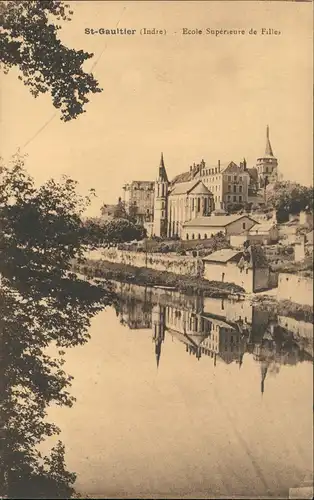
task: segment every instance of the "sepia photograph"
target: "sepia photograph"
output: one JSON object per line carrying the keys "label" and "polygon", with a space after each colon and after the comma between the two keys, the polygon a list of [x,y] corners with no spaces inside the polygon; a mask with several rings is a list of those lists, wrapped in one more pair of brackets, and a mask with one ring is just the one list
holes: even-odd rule
{"label": "sepia photograph", "polygon": [[1,0],[0,5],[0,132],[0,499],[313,499],[313,2],[305,0],[81,0]]}

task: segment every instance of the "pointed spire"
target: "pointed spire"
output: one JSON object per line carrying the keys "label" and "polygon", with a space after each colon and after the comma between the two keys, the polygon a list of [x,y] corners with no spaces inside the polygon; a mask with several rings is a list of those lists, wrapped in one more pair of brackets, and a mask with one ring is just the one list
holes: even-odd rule
{"label": "pointed spire", "polygon": [[243,363],[243,361],[244,353],[241,353],[239,357],[239,369],[240,369]]}
{"label": "pointed spire", "polygon": [[261,393],[263,396],[264,392],[265,381],[268,369],[268,363],[266,363],[262,362],[261,367]]}
{"label": "pointed spire", "polygon": [[160,165],[161,167],[165,168],[163,154],[163,152],[161,152],[161,156]]}
{"label": "pointed spire", "polygon": [[159,168],[159,175],[158,180],[164,182],[169,182],[168,179],[165,166],[164,161],[163,153],[161,153],[161,156]]}
{"label": "pointed spire", "polygon": [[156,359],[157,369],[158,369],[160,361],[161,351],[161,346],[162,342],[159,342],[155,344],[155,351]]}
{"label": "pointed spire", "polygon": [[268,156],[274,156],[273,153],[269,137],[269,125],[267,125],[266,132],[266,142],[265,155]]}

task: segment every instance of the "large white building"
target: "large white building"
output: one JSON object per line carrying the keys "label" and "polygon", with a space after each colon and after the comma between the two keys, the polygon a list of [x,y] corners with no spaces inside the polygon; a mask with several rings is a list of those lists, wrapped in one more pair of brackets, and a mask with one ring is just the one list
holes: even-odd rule
{"label": "large white building", "polygon": [[[244,207],[250,200],[252,193],[256,194],[258,190],[277,180],[277,160],[274,156],[269,137],[269,128],[267,125],[265,154],[258,158],[256,167],[248,169],[245,158],[238,165],[232,161],[223,164],[219,160],[215,166],[206,165],[204,160],[197,164],[193,164],[188,171],[178,175],[171,182],[169,180],[162,153],[155,182],[147,181],[133,182],[124,186],[126,208],[135,210],[141,222],[146,223],[149,236],[189,238],[191,232],[188,227],[193,226],[192,234],[202,234],[201,238],[208,237],[218,230],[212,230],[210,223],[208,229],[204,228],[211,221],[206,218],[215,210],[229,210],[236,207]],[[197,225],[197,221],[201,221],[201,230],[197,232],[193,229]],[[243,226],[242,230],[251,228]]]}

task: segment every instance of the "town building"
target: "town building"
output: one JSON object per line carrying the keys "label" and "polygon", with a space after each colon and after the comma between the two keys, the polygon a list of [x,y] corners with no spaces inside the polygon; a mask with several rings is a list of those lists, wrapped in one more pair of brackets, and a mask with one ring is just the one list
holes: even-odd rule
{"label": "town building", "polygon": [[269,267],[262,263],[254,262],[254,257],[249,248],[246,255],[241,251],[230,249],[222,249],[211,254],[203,258],[204,266],[204,278],[211,281],[216,281],[233,283],[243,288],[247,293],[258,292],[256,291],[267,289],[269,285]]}
{"label": "town building", "polygon": [[248,190],[250,181],[250,177],[247,171],[246,161],[245,159],[238,165],[233,161],[223,164],[219,160],[216,166],[208,166],[203,159],[198,165],[191,167],[191,171],[195,170],[194,178],[200,178],[212,193],[214,198],[215,209],[228,209],[234,205],[242,205],[248,202]]}
{"label": "town building", "polygon": [[[263,188],[267,185],[277,180],[277,168],[278,162],[273,153],[269,137],[269,127],[267,127],[265,153],[257,159],[256,167],[249,169],[245,159],[237,164],[233,160],[223,164],[219,159],[216,165],[207,165],[203,158],[199,163],[191,165],[189,170],[178,175],[170,182],[162,153],[155,182],[147,181],[134,181],[123,186],[125,207],[129,213],[136,216],[138,221],[145,225],[149,236],[185,238],[186,234],[184,227],[186,223],[198,218],[208,216],[214,211],[224,210],[229,212],[240,209],[253,200],[264,201]],[[201,230],[204,235],[209,232]]]}
{"label": "town building", "polygon": [[218,233],[222,233],[228,237],[235,234],[240,234],[256,225],[256,221],[247,215],[214,215],[207,217],[200,217],[187,221],[183,226],[183,238],[187,240],[200,239],[206,239]]}
{"label": "town building", "polygon": [[255,225],[249,230],[242,233],[238,235],[231,235],[230,240],[230,245],[235,248],[241,248],[246,240],[251,244],[256,244],[269,245],[273,243],[277,243],[279,238],[279,232],[277,227],[275,223],[271,220],[270,220]]}
{"label": "town building", "polygon": [[277,298],[280,300],[289,300],[296,303],[306,305],[313,306],[313,279],[310,277],[302,276],[301,273],[297,274],[287,273],[279,273],[278,282],[278,287]]}
{"label": "town building", "polygon": [[124,205],[127,212],[135,216],[138,223],[150,222],[153,220],[154,208],[154,204],[155,186],[154,182],[150,181],[131,181],[133,182],[124,185],[123,188],[124,193],[123,198]]}
{"label": "town building", "polygon": [[195,217],[208,215],[213,210],[213,197],[211,193],[201,180],[197,179],[186,182],[171,184],[169,182],[162,153],[158,171],[158,175],[155,184],[154,210],[153,235],[160,237],[182,237],[183,226],[185,222]]}

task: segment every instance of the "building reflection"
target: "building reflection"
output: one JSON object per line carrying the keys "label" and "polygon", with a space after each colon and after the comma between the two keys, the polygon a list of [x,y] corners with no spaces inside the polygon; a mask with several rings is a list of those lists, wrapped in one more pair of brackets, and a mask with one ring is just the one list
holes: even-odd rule
{"label": "building reflection", "polygon": [[303,322],[298,326],[297,320],[284,317],[270,317],[270,312],[266,309],[262,310],[253,306],[249,301],[238,301],[207,298],[197,296],[192,298],[176,293],[171,293],[140,287],[132,288],[132,292],[120,289],[121,311],[125,323],[132,329],[151,328],[157,367],[159,366],[165,337],[168,336],[180,344],[184,344],[186,353],[198,360],[204,357],[211,358],[215,367],[220,362],[227,364],[237,363],[241,369],[245,352],[250,354],[260,366],[261,376],[261,393],[264,394],[267,375],[276,375],[282,365],[295,365],[300,362],[314,359],[311,352],[303,347],[308,346],[301,334],[305,331],[307,337],[311,338],[310,329],[314,326]]}

